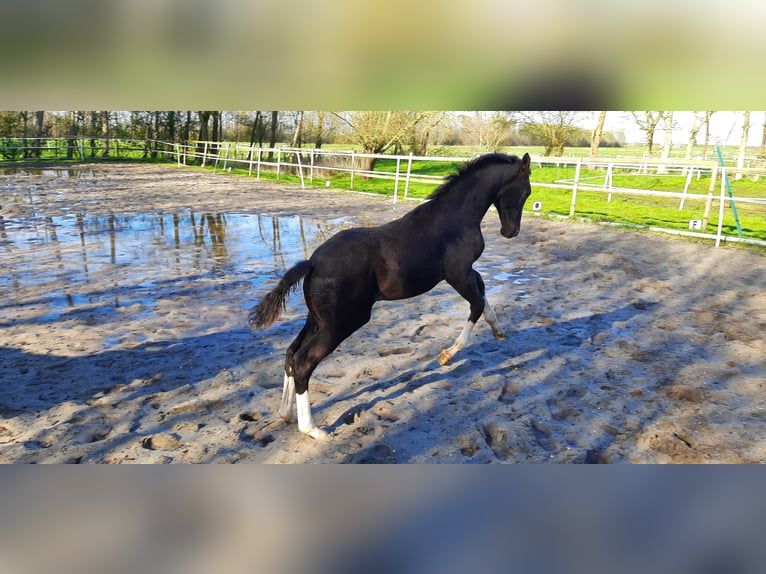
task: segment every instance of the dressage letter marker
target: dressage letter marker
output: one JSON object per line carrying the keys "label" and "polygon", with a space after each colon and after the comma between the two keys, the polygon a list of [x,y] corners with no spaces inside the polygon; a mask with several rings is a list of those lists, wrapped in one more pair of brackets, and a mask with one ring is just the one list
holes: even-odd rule
{"label": "dressage letter marker", "polygon": [[503,154],[487,154],[468,163],[433,192],[427,202],[419,205],[400,218],[378,227],[354,228],[341,231],[319,246],[309,259],[298,263],[287,271],[276,287],[250,312],[248,321],[256,330],[272,326],[284,309],[289,292],[303,279],[304,296],[309,312],[304,326],[286,351],[283,390],[278,414],[289,421],[296,403],[299,430],[315,439],[327,438],[327,433],[314,424],[308,392],[309,380],[317,365],[350,335],[369,321],[375,301],[410,298],[427,292],[444,279],[470,304],[470,312],[463,330],[453,345],[438,354],[439,364],[446,364],[467,343],[478,319],[483,315],[497,339],[504,338],[496,316],[486,299],[484,281],[472,266],[484,250],[481,221],[492,205],[500,217],[502,237],[512,238],[518,235],[524,205],[531,192],[529,155],[520,158]]}

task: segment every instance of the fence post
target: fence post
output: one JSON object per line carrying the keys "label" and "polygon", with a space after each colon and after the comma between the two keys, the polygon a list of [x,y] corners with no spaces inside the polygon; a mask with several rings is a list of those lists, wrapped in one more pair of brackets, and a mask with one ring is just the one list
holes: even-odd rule
{"label": "fence post", "polygon": [[721,183],[720,187],[719,210],[719,217],[717,229],[715,247],[719,247],[721,242],[723,221],[724,216],[725,194],[726,168],[722,166],[721,171]]}
{"label": "fence post", "polygon": [[261,165],[262,153],[262,148],[258,147],[257,171],[257,176],[256,178],[259,182],[260,178]]}
{"label": "fence post", "polygon": [[613,163],[608,163],[607,171],[604,182],[604,188],[610,189],[610,192],[608,193],[608,197],[607,201],[610,203],[612,199],[612,194],[611,190],[613,186],[613,177],[612,179],[613,171]]}
{"label": "fence post", "polygon": [[404,194],[405,200],[408,196],[408,192],[410,180],[411,170],[412,164],[413,152],[410,152],[408,160],[406,176],[405,183],[405,187]]}
{"label": "fence post", "polygon": [[254,144],[251,144],[249,154],[249,160],[248,175],[251,176],[252,174],[253,161],[254,157],[255,149]]}
{"label": "fence post", "polygon": [[354,186],[355,166],[355,152],[356,151],[352,150],[351,157],[351,179],[350,186],[351,190],[354,190]]}
{"label": "fence post", "polygon": [[280,179],[281,165],[281,148],[277,148],[277,160],[276,177],[278,181]]}
{"label": "fence post", "polygon": [[569,217],[574,217],[576,200],[581,168],[581,158],[578,158],[576,164],[576,169],[573,188],[572,196],[572,200],[570,210]]}
{"label": "fence post", "polygon": [[314,149],[310,149],[310,171],[309,175],[310,185],[313,185],[314,171],[314,164],[315,158]]}
{"label": "fence post", "polygon": [[223,170],[225,171],[226,170],[230,146],[228,142],[224,143],[226,144],[222,144],[225,146],[224,160],[223,165]]}
{"label": "fence post", "polygon": [[691,181],[693,174],[693,169],[689,168],[683,192],[683,196],[680,201],[679,207],[679,211],[683,209],[686,195],[688,191]]}
{"label": "fence post", "polygon": [[398,192],[399,178],[400,164],[401,158],[397,156],[396,163],[395,181],[394,196],[394,200],[393,202],[395,207],[397,201]]}
{"label": "fence post", "polygon": [[204,141],[203,154],[201,167],[205,168],[206,158],[207,158],[208,142],[206,141],[205,143]]}
{"label": "fence post", "polygon": [[298,168],[301,181],[301,188],[305,190],[305,185],[303,172],[301,159],[301,155],[300,151],[296,151],[298,152],[294,152],[297,159]]}

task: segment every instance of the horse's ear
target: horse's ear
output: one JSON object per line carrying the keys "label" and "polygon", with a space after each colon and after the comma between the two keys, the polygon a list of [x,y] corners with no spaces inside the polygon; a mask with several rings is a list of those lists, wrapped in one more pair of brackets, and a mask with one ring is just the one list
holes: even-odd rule
{"label": "horse's ear", "polygon": [[522,156],[522,161],[521,170],[524,171],[528,170],[530,163],[531,159],[528,153],[525,153],[523,157]]}

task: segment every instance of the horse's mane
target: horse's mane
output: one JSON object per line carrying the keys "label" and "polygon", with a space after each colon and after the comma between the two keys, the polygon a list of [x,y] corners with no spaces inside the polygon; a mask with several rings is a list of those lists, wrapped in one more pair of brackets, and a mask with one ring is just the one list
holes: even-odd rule
{"label": "horse's mane", "polygon": [[519,157],[496,152],[477,157],[467,162],[459,168],[456,173],[446,176],[444,183],[435,189],[427,198],[432,200],[444,195],[454,187],[459,181],[473,173],[491,165],[507,163],[511,164],[520,161]]}

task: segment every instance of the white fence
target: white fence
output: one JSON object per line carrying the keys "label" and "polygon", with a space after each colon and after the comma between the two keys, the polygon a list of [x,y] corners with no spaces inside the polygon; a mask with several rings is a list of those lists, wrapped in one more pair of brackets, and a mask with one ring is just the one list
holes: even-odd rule
{"label": "white fence", "polygon": [[[578,191],[604,193],[610,203],[614,194],[678,199],[680,211],[687,203],[700,202],[702,216],[690,221],[689,230],[648,227],[653,231],[714,240],[717,247],[723,242],[739,242],[766,246],[765,240],[723,234],[723,216],[726,209],[736,210],[736,205],[766,205],[766,198],[750,197],[731,197],[727,194],[726,177],[735,174],[753,179],[766,178],[766,168],[748,168],[722,167],[711,161],[695,161],[655,160],[644,158],[595,159],[572,157],[534,157],[533,162],[541,167],[545,165],[574,168],[574,177],[550,182],[534,181],[535,169],[532,175],[533,188],[555,189],[572,195],[568,217],[575,218]],[[225,170],[238,168],[259,179],[264,171],[275,173],[277,178],[288,172],[299,177],[302,187],[318,184],[324,186],[332,175],[341,173],[350,175],[350,189],[355,190],[357,177],[368,179],[386,179],[392,181],[394,206],[400,198],[409,199],[410,184],[415,182],[439,185],[444,176],[420,173],[412,166],[420,161],[460,164],[468,158],[403,155],[379,155],[359,153],[352,150],[319,150],[308,148],[265,148],[230,142],[192,142],[188,145],[151,140],[110,140],[110,157],[153,157],[175,161],[180,165],[195,164]],[[619,186],[620,175],[683,176],[685,183],[682,189],[672,192]],[[82,138],[75,146],[81,159],[87,160],[104,143],[94,138]],[[718,224],[715,233],[704,233],[715,201],[718,201]],[[693,179],[709,178],[708,194],[689,192]],[[364,166],[374,159],[395,162],[392,170],[368,169]],[[72,149],[73,143],[62,138],[57,145],[61,149]],[[543,210],[539,202],[533,202],[531,213],[542,214]],[[585,169],[598,174],[585,177],[582,173]],[[451,171],[450,166],[445,165],[445,173]],[[32,147],[28,141],[24,149]]]}
{"label": "white fence", "polygon": [[[394,186],[394,205],[399,200],[400,190],[404,198],[408,198],[410,182],[430,183],[436,186],[442,182],[443,175],[416,174],[412,169],[413,161],[423,160],[461,163],[466,161],[466,157],[444,157],[430,156],[365,154],[350,150],[323,150],[285,147],[267,148],[230,143],[194,142],[190,145],[174,144],[173,152],[179,164],[188,165],[190,162],[225,170],[235,165],[260,179],[261,172],[265,168],[275,171],[278,179],[287,168],[293,170],[300,178],[302,187],[314,184],[316,179],[324,182],[322,174],[345,173],[350,175],[350,189],[355,191],[355,178],[359,176],[364,178],[393,180]],[[395,160],[395,171],[371,170],[364,167],[365,160]]]}
{"label": "white fence", "polygon": [[162,157],[163,150],[167,150],[169,144],[154,140],[138,139],[85,137],[68,136],[64,137],[22,138],[0,137],[0,163],[28,160],[85,160],[98,158],[129,159]]}
{"label": "white fence", "polygon": [[[766,169],[723,167],[710,161],[677,162],[639,158],[602,159],[537,157],[532,160],[538,165],[574,166],[574,178],[557,180],[553,183],[535,182],[533,169],[532,187],[556,189],[571,193],[569,217],[575,217],[578,190],[604,193],[610,203],[614,194],[678,199],[680,211],[687,202],[701,202],[704,210],[700,219],[691,220],[689,230],[648,227],[652,231],[714,240],[717,247],[723,242],[739,242],[766,246],[766,241],[738,236],[723,235],[723,216],[726,208],[735,209],[737,204],[766,205],[766,198],[748,197],[728,197],[725,178],[735,173],[755,179],[766,178]],[[271,149],[232,143],[194,142],[193,145],[174,144],[173,152],[179,164],[198,163],[224,170],[237,166],[259,179],[263,169],[275,171],[277,176],[289,169],[299,176],[302,187],[313,185],[317,179],[323,183],[322,173],[350,173],[350,188],[355,189],[355,176],[393,180],[393,205],[399,201],[400,196],[407,200],[411,181],[439,185],[444,176],[420,174],[413,170],[413,162],[419,161],[460,163],[466,161],[466,157],[450,157],[364,154],[349,150],[321,150],[283,147]],[[620,174],[663,176],[682,175],[685,179],[684,188],[676,192],[632,188],[615,185],[615,178],[619,182]],[[393,171],[364,169],[363,161],[372,159],[396,161]],[[718,224],[715,233],[706,233],[695,229],[706,229],[713,205],[718,200]],[[710,177],[708,194],[689,193],[692,181]],[[582,168],[601,171],[603,175],[581,177]],[[533,213],[540,213],[542,209],[532,209]]]}

